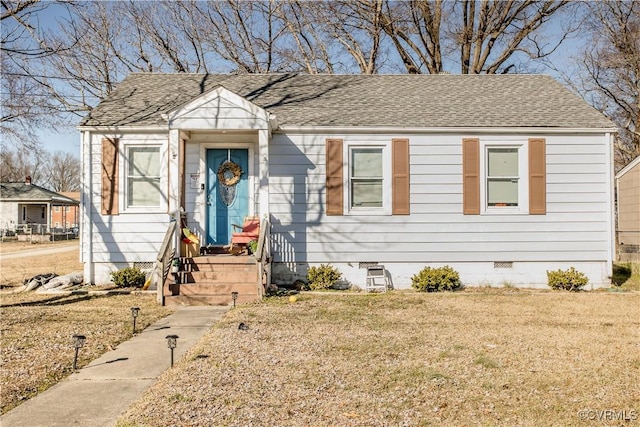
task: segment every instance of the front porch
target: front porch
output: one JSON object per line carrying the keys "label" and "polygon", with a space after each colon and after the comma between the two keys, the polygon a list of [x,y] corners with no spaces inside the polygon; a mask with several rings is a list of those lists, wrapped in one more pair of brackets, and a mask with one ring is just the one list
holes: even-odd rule
{"label": "front porch", "polygon": [[260,300],[262,294],[261,290],[262,286],[259,261],[254,257],[249,255],[230,255],[218,254],[193,257],[180,257],[180,270],[166,281],[163,290],[164,304],[168,306],[185,305],[233,305],[232,293],[236,292],[237,298],[235,302],[239,304]]}
{"label": "front porch", "polygon": [[259,300],[263,297],[267,284],[271,282],[270,222],[266,216],[261,222],[260,229],[255,252],[228,253],[228,248],[218,247],[204,247],[200,250],[191,250],[183,244],[178,244],[181,233],[176,220],[170,223],[156,260],[155,277],[157,300],[160,304],[169,306],[188,305],[228,305],[245,303]]}

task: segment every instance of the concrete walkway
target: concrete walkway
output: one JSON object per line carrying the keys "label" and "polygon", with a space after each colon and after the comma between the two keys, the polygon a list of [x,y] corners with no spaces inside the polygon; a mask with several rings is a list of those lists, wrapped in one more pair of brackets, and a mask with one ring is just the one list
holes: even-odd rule
{"label": "concrete walkway", "polygon": [[177,307],[175,313],[160,320],[113,350],[100,357],[56,385],[8,412],[0,418],[1,427],[26,426],[32,427],[41,426],[53,427],[58,426],[113,426],[120,415],[150,387],[164,371],[170,368],[170,353],[165,336],[174,334],[179,336],[174,354],[174,361],[178,361],[180,357],[200,339],[227,311],[227,307],[198,306],[200,307]]}

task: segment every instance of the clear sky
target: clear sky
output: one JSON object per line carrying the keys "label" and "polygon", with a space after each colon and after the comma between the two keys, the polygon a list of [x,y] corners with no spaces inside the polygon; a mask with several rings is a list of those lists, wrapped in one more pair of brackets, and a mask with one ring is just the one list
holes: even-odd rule
{"label": "clear sky", "polygon": [[61,151],[69,153],[79,158],[80,156],[80,132],[71,127],[58,130],[62,131],[62,133],[46,129],[39,132],[37,132],[44,149],[51,152]]}

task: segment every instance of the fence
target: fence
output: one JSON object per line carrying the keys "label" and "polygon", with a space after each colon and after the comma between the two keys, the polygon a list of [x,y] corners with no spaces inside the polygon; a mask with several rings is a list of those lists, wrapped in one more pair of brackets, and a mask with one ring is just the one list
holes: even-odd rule
{"label": "fence", "polygon": [[65,240],[72,240],[78,238],[78,227],[72,227],[67,228],[57,227],[50,227],[46,224],[37,224],[19,224],[12,228],[8,228],[0,229],[0,241],[15,240],[27,242],[36,243]]}

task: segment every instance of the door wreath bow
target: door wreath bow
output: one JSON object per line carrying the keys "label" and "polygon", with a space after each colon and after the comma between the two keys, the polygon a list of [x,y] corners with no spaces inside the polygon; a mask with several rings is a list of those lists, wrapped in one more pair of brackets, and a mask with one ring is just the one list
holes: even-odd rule
{"label": "door wreath bow", "polygon": [[233,186],[238,183],[243,172],[239,165],[231,161],[225,161],[219,168],[217,172],[217,176],[219,181],[222,185],[229,186]]}

